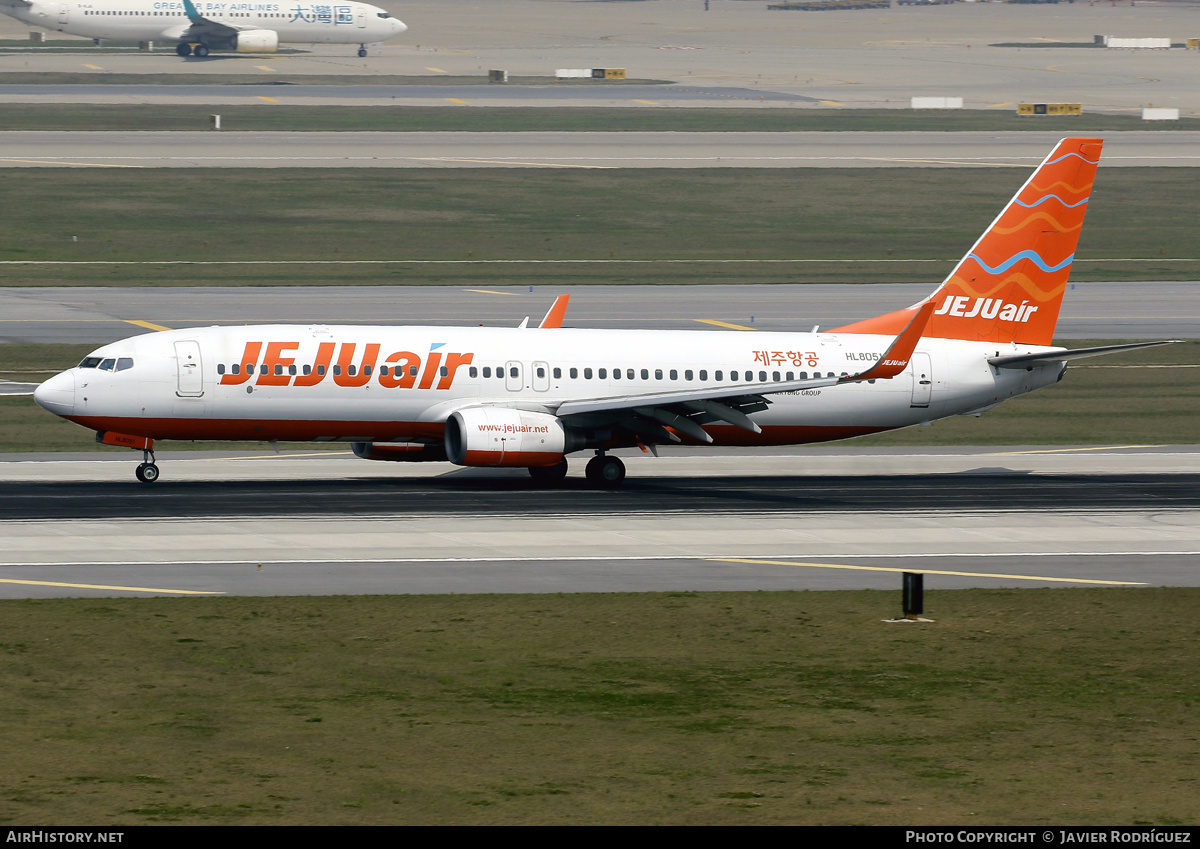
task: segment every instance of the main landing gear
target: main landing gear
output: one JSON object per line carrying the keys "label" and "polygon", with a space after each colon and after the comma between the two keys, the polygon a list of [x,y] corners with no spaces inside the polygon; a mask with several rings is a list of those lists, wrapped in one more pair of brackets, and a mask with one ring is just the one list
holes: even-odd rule
{"label": "main landing gear", "polygon": [[602,488],[615,488],[620,486],[624,481],[626,474],[625,466],[619,458],[598,452],[594,458],[589,461],[585,469],[586,478],[592,485]]}
{"label": "main landing gear", "polygon": [[209,54],[209,48],[202,44],[197,44],[193,47],[191,43],[179,43],[176,48],[176,53],[181,57],[186,57],[190,55],[194,55],[199,58],[206,58]]}
{"label": "main landing gear", "polygon": [[159,470],[154,461],[154,453],[150,450],[143,450],[143,462],[137,466],[135,473],[135,477],[140,481],[144,483],[153,483],[157,481],[159,477]]}
{"label": "main landing gear", "polygon": [[[626,475],[625,465],[619,458],[599,453],[587,463],[585,470],[586,478],[593,487],[602,488],[616,488],[622,484]],[[535,484],[549,487],[559,485],[564,479],[568,470],[568,464],[565,459],[556,465],[540,467],[529,467],[528,471]]]}

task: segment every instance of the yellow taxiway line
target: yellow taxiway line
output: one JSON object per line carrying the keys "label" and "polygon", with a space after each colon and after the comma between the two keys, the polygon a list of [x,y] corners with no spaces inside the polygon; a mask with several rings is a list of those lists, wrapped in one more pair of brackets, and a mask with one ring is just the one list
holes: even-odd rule
{"label": "yellow taxiway line", "polygon": [[719,320],[709,319],[693,319],[695,321],[732,329],[747,331],[753,331],[757,329],[741,325],[724,322]]}
{"label": "yellow taxiway line", "polygon": [[0,583],[39,586],[68,588],[153,593],[158,594],[162,593],[192,595],[220,595],[226,593],[219,591],[200,591],[176,589],[145,588],[137,587],[98,585],[27,580],[9,579],[0,579]]}
{"label": "yellow taxiway line", "polygon": [[522,293],[507,292],[479,289],[465,289],[464,291],[479,293],[501,295],[517,295]]}
{"label": "yellow taxiway line", "polygon": [[726,558],[707,558],[712,562],[725,562],[764,565],[776,565],[830,569],[899,573],[910,572],[918,572],[922,574],[1024,580],[1111,586],[1145,586],[1145,583],[1024,575],[968,572],[909,568],[883,567],[773,560]]}
{"label": "yellow taxiway line", "polygon": [[166,331],[171,330],[171,328],[140,320],[122,320],[126,323],[129,323],[138,326],[157,331]]}
{"label": "yellow taxiway line", "polygon": [[149,166],[121,164],[79,162],[38,160],[28,159],[2,158],[0,162],[4,162],[28,164],[64,166],[93,167],[126,168],[144,168]]}

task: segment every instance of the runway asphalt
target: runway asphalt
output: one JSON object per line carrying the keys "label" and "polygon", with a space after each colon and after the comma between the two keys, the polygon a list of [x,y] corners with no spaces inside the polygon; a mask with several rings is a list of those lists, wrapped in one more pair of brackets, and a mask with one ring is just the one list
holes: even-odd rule
{"label": "runway asphalt", "polygon": [[560,490],[536,490],[522,471],[463,470],[440,464],[373,464],[334,454],[296,457],[159,454],[163,480],[150,487],[132,480],[132,455],[13,459],[0,462],[0,517],[7,545],[0,559],[0,597],[48,597],[65,595],[332,594],[383,592],[534,592],[895,587],[903,570],[929,572],[928,587],[1195,585],[1200,578],[1200,454],[1195,447],[961,450],[915,454],[840,447],[726,454],[685,451],[659,459],[629,456],[630,483],[618,491],[592,491],[575,473]]}
{"label": "runway asphalt", "polygon": [[[448,168],[453,167],[553,168],[844,167],[1035,167],[1065,132],[1061,129],[1047,132],[959,132],[937,133],[911,132],[819,133],[557,132],[519,133],[461,132],[367,133],[353,132],[120,132],[22,131],[0,132],[0,167],[260,167]],[[1200,166],[1200,132],[1106,132],[1103,167]]]}

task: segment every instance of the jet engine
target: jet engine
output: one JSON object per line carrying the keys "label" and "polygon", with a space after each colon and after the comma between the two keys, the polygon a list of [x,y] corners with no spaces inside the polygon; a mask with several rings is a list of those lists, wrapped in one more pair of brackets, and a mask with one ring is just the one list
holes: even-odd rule
{"label": "jet engine", "polygon": [[454,412],[446,422],[444,440],[447,458],[456,465],[528,467],[552,466],[562,462],[565,454],[585,447],[583,436],[566,428],[560,419],[549,414],[499,407],[474,407]]}
{"label": "jet engine", "polygon": [[261,29],[259,30],[247,30],[238,32],[234,38],[236,51],[244,53],[275,53],[279,44],[279,37],[277,31]]}

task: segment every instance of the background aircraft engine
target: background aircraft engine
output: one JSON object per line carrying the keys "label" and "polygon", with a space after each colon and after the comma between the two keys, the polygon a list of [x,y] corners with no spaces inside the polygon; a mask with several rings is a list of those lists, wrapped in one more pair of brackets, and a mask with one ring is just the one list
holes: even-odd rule
{"label": "background aircraft engine", "polygon": [[448,459],[455,464],[467,466],[497,466],[534,467],[555,465],[563,461],[565,453],[582,448],[584,443],[582,436],[566,429],[560,419],[548,414],[498,407],[474,407],[456,412],[448,419],[445,428],[445,446]]}
{"label": "background aircraft engine", "polygon": [[250,30],[238,32],[235,37],[236,51],[249,53],[276,52],[279,42],[278,33],[272,30]]}

